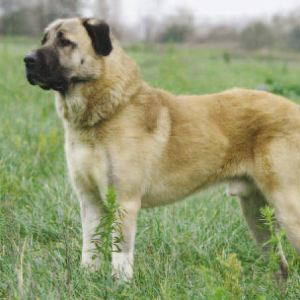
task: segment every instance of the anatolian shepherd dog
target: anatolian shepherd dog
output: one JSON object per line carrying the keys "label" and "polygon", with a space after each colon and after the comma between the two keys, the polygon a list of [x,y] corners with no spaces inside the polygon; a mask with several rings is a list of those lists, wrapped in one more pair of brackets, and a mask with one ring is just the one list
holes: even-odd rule
{"label": "anatolian shepherd dog", "polygon": [[[227,182],[229,194],[238,196],[245,220],[255,240],[267,257],[271,247],[266,243],[270,238],[270,232],[260,229],[263,221],[259,210],[267,204],[274,206],[276,217],[296,251],[300,254],[300,117],[299,106],[282,97],[259,91],[236,89],[216,94],[197,96],[175,96],[165,91],[151,87],[141,79],[137,66],[124,52],[105,22],[89,19],[75,19],[56,20],[46,28],[42,46],[24,57],[28,82],[41,88],[55,90],[57,110],[65,128],[65,148],[70,177],[80,200],[83,236],[82,265],[100,266],[100,259],[92,260],[94,246],[91,242],[91,237],[103,213],[102,202],[110,185],[114,187],[118,202],[126,211],[122,226],[124,241],[120,246],[121,252],[112,252],[112,265],[116,274],[129,278],[133,275],[133,254],[137,219],[140,208],[163,205],[178,201],[214,184]],[[288,264],[281,251],[280,270],[285,279],[288,275]]]}

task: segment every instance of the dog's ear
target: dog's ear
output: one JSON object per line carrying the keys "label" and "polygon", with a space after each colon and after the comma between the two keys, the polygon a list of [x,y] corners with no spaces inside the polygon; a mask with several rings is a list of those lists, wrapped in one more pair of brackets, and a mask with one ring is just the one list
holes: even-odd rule
{"label": "dog's ear", "polygon": [[82,23],[85,28],[87,31],[91,39],[95,52],[100,55],[105,56],[109,55],[112,50],[112,46],[110,36],[110,29],[107,23],[106,23],[102,21],[97,21],[90,19],[82,19],[83,23]]}

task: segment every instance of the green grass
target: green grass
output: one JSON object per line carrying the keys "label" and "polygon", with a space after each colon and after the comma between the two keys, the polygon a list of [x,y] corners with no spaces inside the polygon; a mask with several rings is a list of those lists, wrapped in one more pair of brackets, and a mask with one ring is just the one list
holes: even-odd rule
{"label": "green grass", "polygon": [[[260,253],[250,236],[241,214],[237,200],[226,197],[224,188],[211,189],[192,199],[169,206],[141,211],[139,219],[135,248],[134,280],[130,283],[115,281],[101,272],[93,273],[80,268],[81,242],[81,229],[79,204],[69,184],[63,146],[63,128],[55,110],[53,92],[46,92],[27,84],[24,74],[23,56],[34,47],[25,41],[6,40],[0,44],[0,299],[204,299],[300,299],[300,280],[299,259],[284,237],[283,245],[290,267],[290,278],[287,285],[283,286],[269,279],[269,263],[260,259]],[[177,94],[199,94],[216,92],[235,87],[253,88],[268,81],[285,87],[298,86],[300,75],[300,62],[290,62],[249,58],[232,58],[230,64],[223,60],[223,51],[214,49],[173,50],[170,46],[168,50],[131,50],[130,54],[141,68],[144,79],[154,86],[166,89]],[[285,93],[292,101],[300,102],[298,94],[289,89],[284,89]],[[66,257],[66,240],[70,254]],[[68,274],[67,258],[71,268]]]}

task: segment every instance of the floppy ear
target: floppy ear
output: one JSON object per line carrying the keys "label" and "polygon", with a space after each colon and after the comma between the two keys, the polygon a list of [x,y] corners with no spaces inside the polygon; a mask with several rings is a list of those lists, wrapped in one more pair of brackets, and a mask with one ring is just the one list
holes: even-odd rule
{"label": "floppy ear", "polygon": [[92,44],[96,53],[105,56],[109,55],[112,50],[112,46],[110,36],[109,34],[110,30],[109,26],[104,22],[102,21],[97,21],[96,20],[94,24],[91,24],[90,19],[83,19],[83,25],[86,29],[92,41]]}

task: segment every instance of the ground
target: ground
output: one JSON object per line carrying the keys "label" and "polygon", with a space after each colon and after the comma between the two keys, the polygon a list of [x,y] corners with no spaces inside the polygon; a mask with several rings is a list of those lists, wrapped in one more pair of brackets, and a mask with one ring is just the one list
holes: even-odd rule
{"label": "ground", "polygon": [[[94,273],[80,267],[81,243],[80,205],[69,184],[63,146],[63,128],[54,108],[54,94],[29,85],[24,76],[23,56],[35,46],[27,39],[1,38],[0,47],[0,299],[187,299],[300,299],[300,276],[299,259],[283,235],[282,242],[290,268],[290,279],[285,286],[277,282],[270,270],[274,270],[273,261],[262,261],[258,248],[250,236],[242,216],[237,199],[226,197],[225,187],[215,188],[184,202],[160,208],[143,210],[140,215],[135,250],[134,280],[130,283],[114,280],[103,271]],[[142,69],[143,78],[152,85],[166,89],[176,94],[195,94],[212,93],[235,87],[254,88],[259,86],[283,94],[295,102],[299,102],[300,61],[298,55],[289,60],[284,57],[263,57],[257,54],[239,56],[230,54],[219,48],[174,48],[171,44],[164,49],[145,47],[132,47],[127,50]]]}

